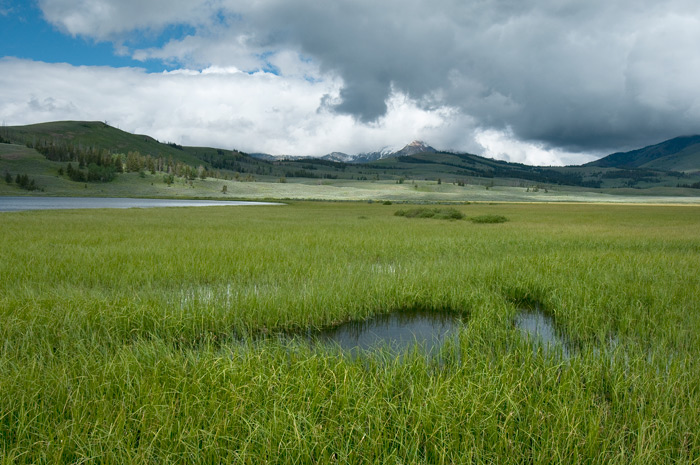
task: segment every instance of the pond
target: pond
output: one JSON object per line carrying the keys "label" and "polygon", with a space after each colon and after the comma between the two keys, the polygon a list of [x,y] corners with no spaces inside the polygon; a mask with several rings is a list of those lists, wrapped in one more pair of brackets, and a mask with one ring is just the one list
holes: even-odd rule
{"label": "pond", "polygon": [[531,341],[535,353],[541,349],[546,353],[553,351],[561,350],[561,354],[565,360],[570,358],[570,351],[566,340],[564,336],[555,326],[554,319],[537,308],[533,310],[527,309],[522,310],[515,316],[515,327],[520,331],[521,335]]}
{"label": "pond", "polygon": [[122,209],[129,208],[191,207],[217,206],[277,205],[283,205],[279,203],[244,201],[191,200],[181,199],[157,199],[123,198],[75,197],[10,197],[0,196],[0,212],[36,210],[75,209],[89,209],[112,208]]}
{"label": "pond", "polygon": [[456,314],[444,312],[412,311],[399,311],[391,313],[380,315],[367,320],[359,321],[352,321],[320,332],[313,336],[315,340],[337,346],[343,351],[355,356],[364,353],[374,352],[385,348],[395,354],[402,354],[413,349],[419,349],[427,355],[435,355],[447,341],[458,342],[458,331],[463,322]]}

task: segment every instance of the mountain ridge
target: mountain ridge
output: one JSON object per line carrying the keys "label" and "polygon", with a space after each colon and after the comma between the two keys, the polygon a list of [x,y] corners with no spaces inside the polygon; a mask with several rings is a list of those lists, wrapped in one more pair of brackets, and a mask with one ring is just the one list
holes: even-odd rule
{"label": "mountain ridge", "polygon": [[418,153],[437,153],[438,150],[419,140],[415,140],[398,150],[389,146],[386,146],[379,150],[372,152],[363,152],[356,154],[348,154],[343,152],[335,151],[325,155],[319,156],[279,155],[276,156],[264,153],[251,153],[250,155],[256,158],[270,161],[291,160],[296,160],[308,158],[313,158],[342,163],[349,163],[353,164],[368,163],[383,159],[414,155]]}
{"label": "mountain ridge", "polygon": [[677,137],[652,145],[626,152],[617,152],[580,166],[607,168],[634,169],[652,169],[664,171],[670,171],[691,172],[700,171],[700,135],[689,135]]}

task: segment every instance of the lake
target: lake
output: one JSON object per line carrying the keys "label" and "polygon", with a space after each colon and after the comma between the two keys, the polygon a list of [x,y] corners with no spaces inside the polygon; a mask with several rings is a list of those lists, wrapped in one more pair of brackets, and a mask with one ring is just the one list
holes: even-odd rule
{"label": "lake", "polygon": [[157,199],[123,198],[72,197],[9,197],[0,196],[0,212],[36,210],[73,209],[128,208],[146,208],[179,207],[226,206],[269,205],[281,205],[283,204],[268,202],[234,201],[198,200],[174,199]]}

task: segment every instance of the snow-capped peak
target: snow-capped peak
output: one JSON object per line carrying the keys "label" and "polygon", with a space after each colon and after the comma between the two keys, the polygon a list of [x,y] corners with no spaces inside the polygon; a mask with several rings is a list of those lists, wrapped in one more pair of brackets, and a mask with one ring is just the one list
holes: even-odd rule
{"label": "snow-capped peak", "polygon": [[354,155],[350,155],[336,152],[326,155],[322,158],[335,161],[340,161],[352,163],[365,163],[382,159],[413,155],[415,154],[429,152],[437,152],[437,150],[422,141],[416,140],[401,148],[394,146],[386,146],[375,152],[367,152]]}

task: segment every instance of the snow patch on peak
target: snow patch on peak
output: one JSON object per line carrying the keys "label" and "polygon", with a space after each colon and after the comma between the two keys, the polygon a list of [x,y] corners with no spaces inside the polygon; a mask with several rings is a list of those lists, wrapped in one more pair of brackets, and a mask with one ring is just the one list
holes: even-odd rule
{"label": "snow patch on peak", "polygon": [[438,151],[430,146],[425,143],[426,142],[416,140],[407,145],[399,151],[393,153],[392,156],[397,157],[414,155],[420,153],[430,152],[433,153]]}
{"label": "snow patch on peak", "polygon": [[370,152],[360,153],[356,155],[352,155],[336,152],[323,156],[322,158],[335,161],[340,161],[350,163],[366,163],[382,159],[413,155],[415,154],[429,152],[437,152],[437,150],[427,144],[423,141],[415,140],[414,141],[402,147],[390,146],[385,146],[379,150],[374,152]]}
{"label": "snow patch on peak", "polygon": [[399,150],[399,148],[392,146],[386,146],[384,147],[377,152],[381,154],[382,158],[387,156]]}

